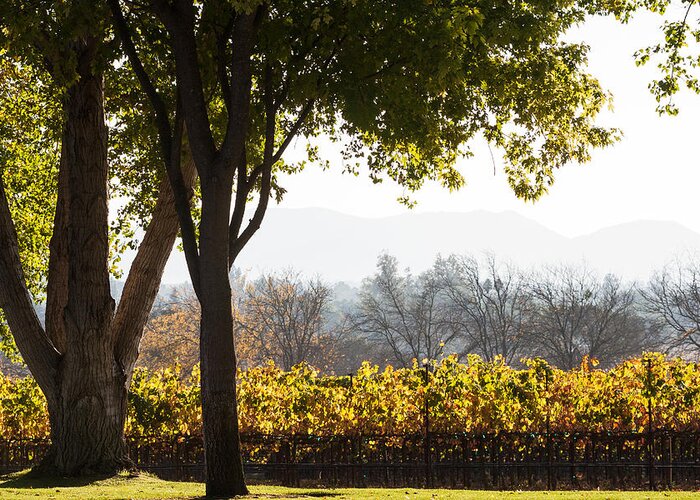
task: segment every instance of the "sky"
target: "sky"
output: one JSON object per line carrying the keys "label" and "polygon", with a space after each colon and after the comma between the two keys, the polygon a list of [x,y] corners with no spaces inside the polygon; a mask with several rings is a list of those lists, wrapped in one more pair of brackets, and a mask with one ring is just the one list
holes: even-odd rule
{"label": "sky", "polygon": [[[573,237],[588,234],[605,227],[636,220],[673,220],[700,233],[700,220],[696,210],[700,180],[696,145],[699,140],[700,97],[687,91],[673,99],[681,108],[679,117],[660,116],[655,112],[656,102],[646,87],[656,74],[653,64],[640,68],[635,66],[633,55],[636,50],[649,44],[660,35],[658,16],[638,15],[629,25],[621,25],[612,19],[593,18],[567,35],[570,40],[583,41],[590,46],[589,70],[613,96],[614,109],[600,116],[599,123],[620,128],[624,134],[622,141],[608,148],[594,152],[592,161],[584,165],[570,165],[560,170],[549,193],[535,204],[517,200],[508,187],[498,151],[494,150],[495,166],[488,148],[483,143],[474,147],[475,157],[459,161],[459,168],[467,180],[467,186],[451,194],[437,185],[427,185],[413,198],[419,202],[414,212],[513,211],[532,219],[565,236]],[[280,207],[285,208],[320,207],[362,217],[381,217],[401,214],[409,211],[395,200],[403,191],[389,183],[374,185],[365,177],[343,176],[341,161],[329,148],[330,157],[335,160],[331,169],[325,172],[316,166],[308,166],[303,172],[283,179],[282,184],[288,191]],[[299,155],[303,145],[300,140],[290,155]],[[669,16],[682,17],[682,13],[671,9]]]}

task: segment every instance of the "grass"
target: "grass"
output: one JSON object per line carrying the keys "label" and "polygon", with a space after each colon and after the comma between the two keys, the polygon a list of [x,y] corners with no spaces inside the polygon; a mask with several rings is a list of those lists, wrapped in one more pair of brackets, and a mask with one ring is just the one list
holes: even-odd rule
{"label": "grass", "polygon": [[[0,478],[0,499],[61,499],[74,500],[111,499],[200,499],[204,493],[203,484],[164,481],[147,474],[141,474],[137,476],[122,475],[110,478],[94,478],[90,481],[75,479],[38,479],[30,477],[24,472]],[[251,486],[251,498],[272,499],[278,500],[293,499],[368,500],[373,499],[406,500],[442,499],[449,500],[531,500],[661,500],[665,499],[680,500],[700,500],[700,494],[692,492],[611,492],[600,491],[582,492],[518,492],[394,489],[333,489],[291,488],[272,486]]]}

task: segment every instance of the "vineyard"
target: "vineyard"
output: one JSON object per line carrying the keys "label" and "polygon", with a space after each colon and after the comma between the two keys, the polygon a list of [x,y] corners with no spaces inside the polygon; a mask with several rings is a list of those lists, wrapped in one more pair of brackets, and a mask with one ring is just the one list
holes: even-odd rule
{"label": "vineyard", "polygon": [[[524,369],[513,369],[501,361],[485,362],[473,355],[461,364],[453,357],[409,369],[383,369],[365,363],[354,375],[325,377],[312,367],[301,365],[286,373],[272,364],[240,372],[238,382],[243,453],[250,474],[285,484],[299,484],[300,478],[345,485],[441,486],[490,488],[599,487],[644,487],[655,484],[696,487],[700,478],[700,365],[650,352],[642,358],[628,360],[609,370],[597,370],[595,360],[585,359],[577,370],[561,371],[538,359],[526,360]],[[198,368],[185,375],[178,367],[157,371],[137,370],[129,393],[128,442],[133,459],[143,467],[170,478],[201,478],[202,448]],[[32,378],[14,379],[0,378],[0,420],[2,466],[9,470],[31,464],[46,451],[49,429],[43,398]]]}
{"label": "vineyard", "polygon": [[[239,373],[240,430],[244,434],[281,435],[407,435],[424,432],[424,409],[429,408],[431,431],[442,433],[552,432],[645,432],[649,423],[648,406],[651,401],[653,428],[680,431],[700,431],[700,366],[678,359],[667,359],[660,353],[626,361],[609,370],[597,370],[595,360],[584,359],[579,369],[563,372],[538,359],[526,360],[527,369],[512,369],[500,361],[486,362],[472,355],[463,364],[451,357],[414,369],[383,369],[365,364],[354,374],[347,376],[323,376],[312,367],[301,365],[286,373],[272,364]],[[196,367],[190,374],[184,374],[176,367],[158,371],[136,370],[129,394],[128,435],[167,438],[174,435],[201,435],[199,372]],[[43,396],[32,378],[14,379],[0,376],[0,438],[46,438],[49,434],[48,420]]]}

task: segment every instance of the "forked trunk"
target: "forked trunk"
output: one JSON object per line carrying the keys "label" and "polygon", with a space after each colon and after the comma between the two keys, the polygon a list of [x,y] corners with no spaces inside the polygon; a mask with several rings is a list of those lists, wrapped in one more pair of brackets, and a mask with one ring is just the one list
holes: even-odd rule
{"label": "forked trunk", "polygon": [[[57,205],[51,244],[47,292],[46,329],[39,321],[26,286],[9,199],[0,176],[0,304],[21,353],[47,399],[51,429],[52,446],[38,470],[63,475],[85,475],[95,473],[111,473],[130,466],[123,434],[127,408],[127,390],[138,354],[138,345],[161,280],[163,270],[176,238],[179,225],[170,184],[165,180],[150,223],[129,274],[117,312],[110,294],[108,266],[108,191],[107,128],[105,123],[103,80],[95,60],[100,43],[96,38],[86,37],[75,41],[69,47],[76,57],[76,80],[67,88],[63,102],[64,118]],[[195,178],[194,164],[188,160],[183,165],[184,189],[190,190]]]}
{"label": "forked trunk", "polygon": [[208,496],[224,496],[243,495],[248,493],[244,479],[240,450],[236,390],[236,365],[230,283],[228,277],[228,216],[230,209],[230,191],[215,182],[204,189],[209,191],[203,198],[201,233],[200,261],[201,283],[200,295],[201,309],[200,354],[202,374],[202,399],[206,473],[206,492]]}

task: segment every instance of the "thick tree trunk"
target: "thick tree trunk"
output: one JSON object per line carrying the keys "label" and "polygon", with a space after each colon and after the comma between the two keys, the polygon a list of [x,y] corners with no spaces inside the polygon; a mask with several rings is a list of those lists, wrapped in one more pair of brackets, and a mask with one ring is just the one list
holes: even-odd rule
{"label": "thick tree trunk", "polygon": [[110,474],[134,466],[129,458],[124,438],[124,423],[126,414],[127,392],[123,380],[114,373],[103,352],[93,351],[99,358],[81,366],[62,367],[64,377],[61,381],[60,396],[57,404],[49,405],[52,447],[39,470],[70,476],[101,474]]}
{"label": "thick tree trunk", "polygon": [[206,192],[203,197],[203,206],[201,227],[200,266],[201,277],[200,288],[201,318],[200,347],[200,357],[202,373],[202,398],[206,472],[206,492],[208,496],[230,496],[247,494],[240,452],[236,390],[236,365],[228,258],[228,216],[230,212],[231,192],[224,181],[219,184],[216,180],[203,188]]}
{"label": "thick tree trunk", "polygon": [[53,307],[46,328],[61,345],[62,356],[58,368],[55,393],[49,399],[50,420],[52,425],[52,448],[42,466],[67,475],[113,472],[122,468],[129,463],[123,436],[123,429],[126,412],[126,393],[125,376],[114,354],[115,341],[110,328],[114,312],[114,302],[110,293],[108,265],[109,250],[108,229],[108,191],[107,130],[103,108],[104,94],[102,74],[94,72],[93,63],[98,44],[97,40],[88,38],[75,43],[74,48],[77,58],[78,79],[66,92],[61,166],[62,170],[54,242],[63,244],[53,246],[52,262],[56,263],[50,301]]}

